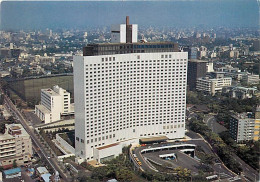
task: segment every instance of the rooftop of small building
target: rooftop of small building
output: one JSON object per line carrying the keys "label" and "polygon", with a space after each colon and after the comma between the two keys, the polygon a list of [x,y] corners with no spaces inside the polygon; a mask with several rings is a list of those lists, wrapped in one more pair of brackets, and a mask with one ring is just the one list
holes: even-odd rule
{"label": "rooftop of small building", "polygon": [[8,135],[13,136],[8,133],[9,129],[14,130],[18,130],[18,127],[21,131],[21,134],[17,135],[20,136],[29,136],[29,135],[26,131],[21,124],[7,124],[9,125],[4,125],[6,126],[6,130],[4,135]]}
{"label": "rooftop of small building", "polygon": [[41,89],[41,91],[46,93],[52,96],[59,96],[59,94],[54,91],[50,88],[46,89]]}
{"label": "rooftop of small building", "polygon": [[35,105],[35,107],[39,109],[42,113],[47,114],[52,112],[45,107],[46,106],[40,105]]}
{"label": "rooftop of small building", "polygon": [[12,168],[14,169],[5,170],[4,173],[6,175],[10,175],[15,174],[21,172],[21,168]]}
{"label": "rooftop of small building", "polygon": [[47,169],[45,168],[47,167],[38,167],[37,170],[40,174],[45,174],[49,173]]}
{"label": "rooftop of small building", "polygon": [[239,119],[254,119],[254,114],[251,112],[245,112],[241,113],[238,113],[233,115],[234,118]]}

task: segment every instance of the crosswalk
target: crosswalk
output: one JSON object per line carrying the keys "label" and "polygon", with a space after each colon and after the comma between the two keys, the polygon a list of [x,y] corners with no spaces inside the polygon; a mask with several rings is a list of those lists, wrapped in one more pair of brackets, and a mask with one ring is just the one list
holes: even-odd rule
{"label": "crosswalk", "polygon": [[231,178],[233,177],[225,173],[219,173],[220,178],[223,179],[227,178]]}
{"label": "crosswalk", "polygon": [[231,182],[236,181],[242,179],[238,176],[237,176],[227,179]]}

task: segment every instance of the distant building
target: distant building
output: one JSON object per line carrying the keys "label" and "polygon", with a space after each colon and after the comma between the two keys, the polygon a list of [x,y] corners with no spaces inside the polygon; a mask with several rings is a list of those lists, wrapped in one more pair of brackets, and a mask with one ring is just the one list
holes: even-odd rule
{"label": "distant building", "polygon": [[247,84],[258,84],[260,80],[259,79],[259,75],[250,74],[246,74],[242,76],[242,81],[246,83]]}
{"label": "distant building", "polygon": [[252,98],[254,94],[255,95],[258,91],[258,89],[257,88],[253,88],[239,87],[227,87],[222,89],[223,93],[228,93],[231,98],[241,99]]}
{"label": "distant building", "polygon": [[205,46],[201,46],[199,49],[198,56],[199,60],[200,59],[204,57],[205,59],[207,56],[207,48]]}
{"label": "distant building", "polygon": [[9,48],[0,48],[0,57],[5,58],[18,58],[20,54],[21,50],[17,48],[14,48],[10,49],[10,46]]}
{"label": "distant building", "polygon": [[127,15],[126,20],[126,24],[114,25],[111,28],[111,43],[136,43],[137,41],[137,37],[138,25],[136,24],[129,24],[129,18]]}
{"label": "distant building", "polygon": [[35,57],[35,62],[39,64],[45,65],[48,64],[56,62],[55,61],[55,57],[47,56],[48,55],[43,56],[37,55]]}
{"label": "distant building", "polygon": [[187,74],[188,78],[187,82],[190,90],[195,90],[196,88],[196,80],[199,78],[204,77],[206,76],[207,68],[207,61],[199,60],[189,60],[188,63],[188,70]]}
{"label": "distant building", "polygon": [[226,65],[223,67],[217,68],[217,71],[222,72],[226,72],[224,73],[228,72],[233,73],[241,72],[242,71],[238,69],[240,68],[235,68],[230,65]]}
{"label": "distant building", "polygon": [[229,132],[232,138],[237,142],[241,142],[251,140],[257,141],[259,140],[260,122],[259,114],[260,112],[260,108],[258,107],[257,107],[255,115],[255,118],[253,114],[254,113],[243,113],[235,115],[232,116],[230,120],[230,127]]}
{"label": "distant building", "polygon": [[8,76],[10,76],[10,72],[8,71],[0,71],[0,77],[2,78]]}
{"label": "distant building", "polygon": [[5,126],[6,128],[5,134],[0,135],[0,165],[4,168],[9,168],[13,167],[13,163],[14,161],[19,165],[23,165],[31,160],[32,152],[32,144],[31,139],[29,135],[22,126],[21,124],[10,124]]}
{"label": "distant building", "polygon": [[208,61],[206,65],[207,73],[212,72],[214,72],[213,62],[209,61],[209,63]]}
{"label": "distant building", "polygon": [[253,40],[253,44],[252,49],[254,51],[260,51],[260,39],[255,39],[257,40]]}
{"label": "distant building", "polygon": [[71,106],[70,99],[70,93],[56,85],[57,86],[53,86],[53,89],[42,89],[41,92],[41,104],[35,106],[35,113],[40,119],[46,123],[57,121],[61,119],[61,115],[65,115],[72,114],[74,111]]}
{"label": "distant building", "polygon": [[222,88],[226,87],[231,85],[232,81],[232,78],[229,77],[217,78],[201,77],[203,78],[198,78],[196,84],[196,90],[204,92],[211,95],[215,95],[218,92],[222,92]]}
{"label": "distant building", "polygon": [[239,56],[239,51],[237,50],[231,50],[229,53],[229,57],[232,58],[238,58]]}

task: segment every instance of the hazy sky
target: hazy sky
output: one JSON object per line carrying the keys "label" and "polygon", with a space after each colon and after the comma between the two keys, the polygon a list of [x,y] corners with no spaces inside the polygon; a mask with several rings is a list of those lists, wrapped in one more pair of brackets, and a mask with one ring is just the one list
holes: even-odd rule
{"label": "hazy sky", "polygon": [[212,27],[216,26],[235,27],[256,27],[259,21],[258,8],[256,0],[195,0],[191,1],[138,1],[133,2],[129,1],[93,2],[64,2],[60,1],[56,2],[1,2],[1,28],[7,30],[31,29],[60,28],[83,28],[101,26],[108,26],[112,24],[124,23],[126,14],[130,16],[130,23],[134,23],[145,26],[174,27],[184,27],[203,26]]}

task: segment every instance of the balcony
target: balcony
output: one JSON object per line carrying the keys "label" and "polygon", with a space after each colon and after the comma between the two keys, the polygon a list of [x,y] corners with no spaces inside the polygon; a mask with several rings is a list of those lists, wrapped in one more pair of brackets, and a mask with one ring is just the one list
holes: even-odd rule
{"label": "balcony", "polygon": [[0,158],[8,157],[15,156],[17,154],[14,152],[12,153],[7,154],[3,155],[0,155]]}
{"label": "balcony", "polygon": [[3,153],[12,152],[17,150],[14,148],[11,149],[2,151],[0,151],[0,155]]}

